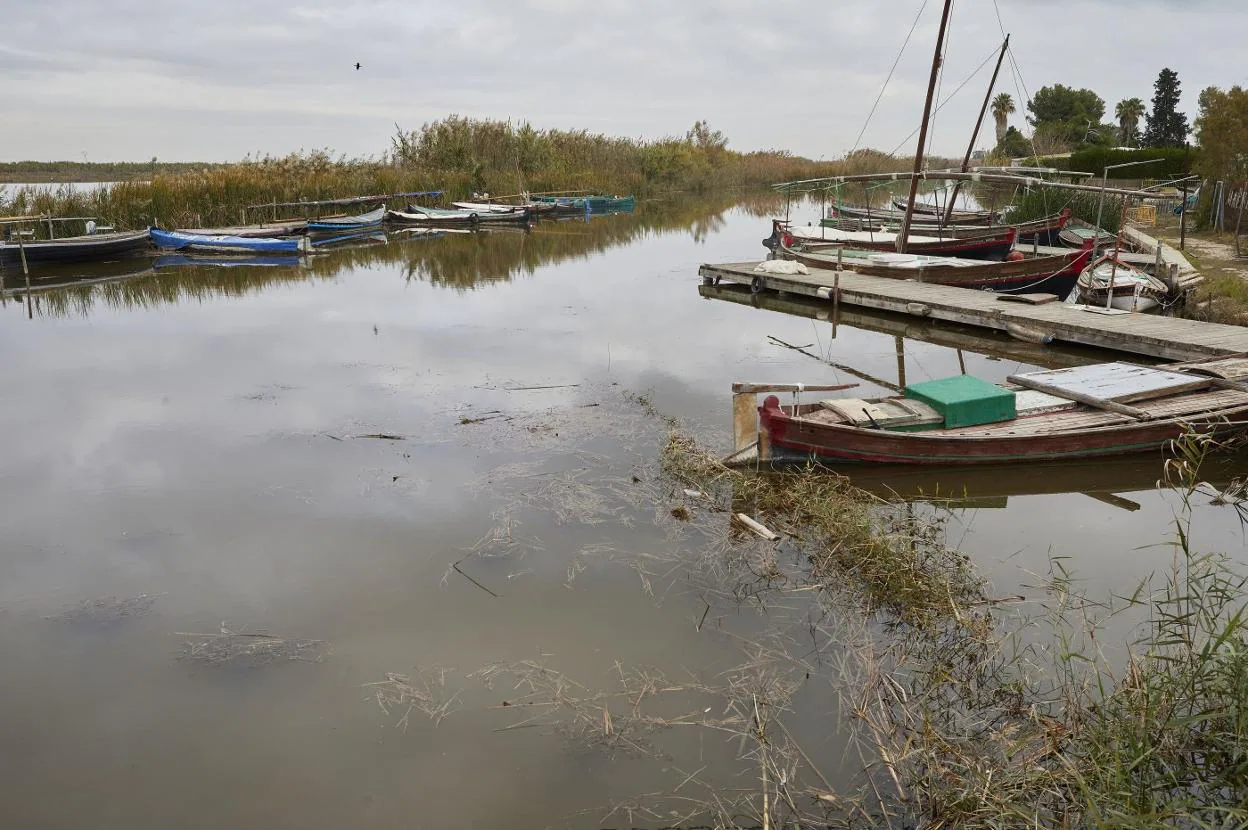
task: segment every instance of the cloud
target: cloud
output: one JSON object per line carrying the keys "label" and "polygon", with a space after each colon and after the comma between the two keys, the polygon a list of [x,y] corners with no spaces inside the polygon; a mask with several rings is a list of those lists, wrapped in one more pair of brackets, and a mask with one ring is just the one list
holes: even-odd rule
{"label": "cloud", "polygon": [[[706,118],[740,149],[779,147],[813,157],[836,157],[852,147],[921,3],[856,0],[814,5],[788,0],[762,5],[742,0],[601,0],[592,4],[575,0],[403,0],[347,0],[328,6],[293,0],[146,3],[129,0],[103,4],[61,1],[16,6],[0,31],[0,70],[7,81],[6,110],[14,128],[2,147],[6,158],[176,159],[230,160],[255,151],[274,153],[323,146],[354,155],[378,154],[386,148],[395,122],[410,128],[450,113],[528,120],[540,127],[576,128],[650,138],[682,133],[695,119]],[[1239,82],[1225,73],[1237,55],[1218,33],[1245,29],[1248,8],[1237,2],[1057,0],[1039,21],[1035,4],[998,0],[1022,78],[1007,70],[999,86],[1017,96],[1051,82],[1094,88],[1111,105],[1122,97],[1149,98],[1156,71],[1168,63],[1179,72],[1189,112],[1203,86]],[[992,8],[955,9],[941,85],[942,97],[970,78],[937,117],[932,145],[939,154],[958,155],[964,150],[1001,33]],[[941,4],[929,2],[863,139],[863,145],[892,151],[917,127]],[[1055,37],[1050,24],[1063,8],[1076,22]],[[1175,49],[1177,43],[1202,43],[1202,49]]]}

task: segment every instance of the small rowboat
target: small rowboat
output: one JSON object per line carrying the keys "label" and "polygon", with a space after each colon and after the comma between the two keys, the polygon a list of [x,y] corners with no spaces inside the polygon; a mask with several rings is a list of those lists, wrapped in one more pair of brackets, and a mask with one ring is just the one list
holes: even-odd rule
{"label": "small rowboat", "polygon": [[528,222],[528,212],[480,212],[473,210],[447,210],[408,205],[406,211],[389,210],[386,215],[387,221],[397,224],[447,226],[473,226],[484,223],[517,223]]}
{"label": "small rowboat", "polygon": [[452,206],[457,209],[482,214],[487,213],[494,214],[511,215],[516,213],[525,214],[536,212],[530,206],[472,202],[453,202]]}
{"label": "small rowboat", "polygon": [[48,240],[35,240],[21,243],[0,240],[0,264],[20,264],[23,253],[28,264],[43,263],[92,261],[115,259],[140,253],[149,247],[148,230],[102,233]]}
{"label": "small rowboat", "polygon": [[561,212],[587,212],[592,213],[615,212],[628,212],[635,209],[635,196],[615,196],[599,195],[577,196],[553,196],[535,195],[530,197],[530,202],[539,205],[553,205]]}
{"label": "small rowboat", "polygon": [[1152,310],[1173,300],[1171,288],[1163,281],[1123,262],[1112,254],[1101,257],[1086,268],[1079,276],[1075,285],[1077,302],[1086,305],[1113,308],[1125,311],[1142,312]]}
{"label": "small rowboat", "polygon": [[149,229],[152,241],[161,249],[189,252],[226,253],[305,253],[311,250],[310,240],[306,237],[291,237],[271,239],[224,235],[207,235],[184,233],[176,231],[165,231],[154,227]]}
{"label": "small rowboat", "polygon": [[[810,404],[782,405],[773,393],[757,409],[759,443],[739,448],[727,461],[739,460],[755,448],[760,461],[819,458],[832,461],[917,465],[966,465],[1063,461],[1159,452],[1189,429],[1221,438],[1248,431],[1248,361],[1240,355],[1166,367],[1148,367],[1114,363],[1018,374],[1000,386],[965,375],[907,386],[904,395],[873,399],[833,398]],[[736,397],[779,388],[759,384],[734,384]],[[733,404],[739,418],[753,418],[745,399]],[[755,434],[747,425],[737,424],[734,430],[741,436]]]}
{"label": "small rowboat", "polygon": [[295,220],[281,221],[265,224],[211,228],[179,228],[178,232],[188,234],[218,236],[233,236],[255,238],[274,238],[299,234],[306,230],[308,225],[307,220]]}
{"label": "small rowboat", "polygon": [[308,221],[306,229],[310,232],[339,232],[372,228],[380,226],[387,214],[385,207],[381,206],[367,213],[350,216],[323,218]]}

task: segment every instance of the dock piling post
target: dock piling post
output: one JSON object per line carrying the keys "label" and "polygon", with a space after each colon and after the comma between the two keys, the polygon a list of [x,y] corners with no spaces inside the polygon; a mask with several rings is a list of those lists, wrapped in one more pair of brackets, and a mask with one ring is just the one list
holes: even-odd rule
{"label": "dock piling post", "polygon": [[757,400],[756,394],[752,392],[739,392],[733,394],[733,420],[734,452],[738,452],[748,447],[758,439],[758,423]]}

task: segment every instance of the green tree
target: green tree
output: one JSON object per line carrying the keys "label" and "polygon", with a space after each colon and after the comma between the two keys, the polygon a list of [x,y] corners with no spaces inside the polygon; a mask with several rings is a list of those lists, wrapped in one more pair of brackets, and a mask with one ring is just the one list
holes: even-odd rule
{"label": "green tree", "polygon": [[1130,146],[1138,137],[1138,128],[1139,120],[1145,113],[1145,105],[1141,99],[1134,97],[1118,102],[1115,109],[1115,116],[1118,121],[1119,137],[1124,146]]}
{"label": "green tree", "polygon": [[1075,89],[1059,84],[1040,88],[1026,106],[1030,113],[1028,120],[1031,125],[1051,138],[1072,145],[1087,143],[1098,136],[1105,107],[1104,100],[1089,89]]}
{"label": "green tree", "polygon": [[995,148],[994,154],[1014,158],[1025,157],[1032,154],[1031,143],[1017,128],[1010,126],[1002,135]]}
{"label": "green tree", "polygon": [[1154,84],[1154,94],[1152,100],[1152,111],[1146,116],[1146,128],[1143,140],[1144,145],[1150,147],[1184,147],[1189,129],[1186,115],[1177,111],[1180,95],[1180,83],[1176,72],[1167,68],[1163,68]]}
{"label": "green tree", "polygon": [[995,121],[996,142],[1000,145],[1007,132],[1008,122],[1008,116],[1017,111],[1012,97],[1008,93],[1002,92],[993,98],[991,110]]}
{"label": "green tree", "polygon": [[1197,141],[1201,147],[1197,168],[1205,177],[1242,181],[1248,178],[1248,91],[1238,85],[1226,91],[1211,87],[1201,92],[1199,117],[1195,121]]}

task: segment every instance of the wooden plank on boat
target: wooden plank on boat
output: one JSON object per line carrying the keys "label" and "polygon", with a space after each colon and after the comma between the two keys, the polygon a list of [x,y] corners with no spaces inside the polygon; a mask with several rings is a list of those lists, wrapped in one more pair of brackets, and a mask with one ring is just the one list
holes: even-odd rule
{"label": "wooden plank on boat", "polygon": [[1057,295],[1046,293],[1027,293],[1025,294],[997,294],[995,298],[999,301],[1022,303],[1032,305],[1040,305],[1056,301],[1060,299]]}
{"label": "wooden plank on boat", "polygon": [[1157,368],[1116,362],[1111,363],[1019,374],[1008,377],[1009,381],[1025,385],[1025,381],[1038,382],[1068,392],[1077,392],[1098,400],[1110,401],[1122,404],[1209,388],[1209,379]]}
{"label": "wooden plank on boat", "polygon": [[1112,401],[1094,397],[1084,393],[1073,391],[1022,376],[1013,376],[1008,380],[1021,386],[1082,403],[1092,407],[1131,417],[1138,420],[1146,420],[1151,417],[1148,413],[1142,410]]}

